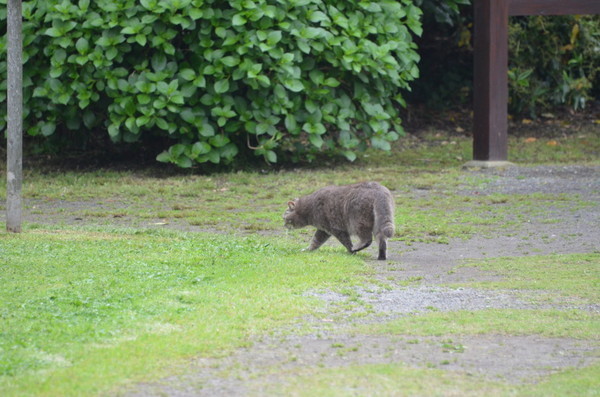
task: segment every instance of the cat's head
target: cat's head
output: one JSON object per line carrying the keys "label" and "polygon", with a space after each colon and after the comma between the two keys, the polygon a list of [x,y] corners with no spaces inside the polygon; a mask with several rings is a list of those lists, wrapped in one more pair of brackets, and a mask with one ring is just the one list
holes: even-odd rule
{"label": "cat's head", "polygon": [[307,225],[306,221],[296,210],[299,199],[297,199],[288,202],[288,207],[284,213],[283,218],[285,227],[289,229],[294,229],[303,227]]}

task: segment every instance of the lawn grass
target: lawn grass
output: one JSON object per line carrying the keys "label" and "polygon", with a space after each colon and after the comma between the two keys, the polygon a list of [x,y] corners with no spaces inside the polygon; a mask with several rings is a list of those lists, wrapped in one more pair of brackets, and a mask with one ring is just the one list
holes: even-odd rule
{"label": "lawn grass", "polygon": [[172,361],[200,354],[220,354],[245,343],[250,335],[269,330],[308,313],[316,303],[303,295],[306,290],[359,283],[365,272],[364,264],[358,257],[349,257],[341,250],[328,250],[310,255],[303,253],[287,241],[277,238],[246,237],[128,230],[27,230],[21,235],[0,234],[0,285],[0,317],[0,389],[3,395],[70,395],[93,394],[122,379],[148,376]]}
{"label": "lawn grass", "polygon": [[375,326],[361,327],[361,332],[372,332],[396,335],[418,335],[431,336],[501,334],[506,335],[538,335],[556,338],[596,339],[600,333],[600,317],[596,314],[581,310],[534,309],[530,310],[506,309],[485,309],[487,310],[469,311],[436,312],[401,318],[390,322]]}
{"label": "lawn grass", "polygon": [[433,368],[414,368],[399,364],[368,364],[366,365],[355,365],[339,368],[313,368],[290,374],[281,384],[266,390],[273,395],[281,395],[298,397],[307,396],[440,396],[487,396],[491,397],[524,396],[567,397],[598,396],[598,375],[600,371],[600,363],[581,369],[573,369],[548,376],[545,380],[533,384],[519,385],[498,381],[487,380],[480,377],[458,372],[454,372]]}
{"label": "lawn grass", "polygon": [[320,368],[307,369],[291,375],[278,387],[268,390],[267,394],[298,397],[323,396],[333,397],[342,396],[481,396],[505,396],[515,389],[501,382],[486,381],[480,378],[458,373],[450,373],[446,371],[432,368],[411,368],[401,364],[368,364],[366,365],[353,365],[336,369]]}
{"label": "lawn grass", "polygon": [[[533,197],[521,195],[474,196],[456,193],[457,186],[478,187],[491,178],[464,173],[459,168],[470,156],[470,139],[430,136],[418,145],[400,142],[392,154],[369,152],[355,164],[270,172],[243,171],[224,174],[200,175],[185,173],[163,176],[117,171],[72,172],[26,169],[24,191],[28,210],[40,219],[39,224],[25,224],[23,235],[0,234],[0,392],[1,396],[37,395],[68,396],[108,393],[128,381],[151,379],[196,355],[216,356],[248,343],[250,336],[264,334],[314,311],[319,302],[304,295],[305,291],[328,288],[347,290],[369,278],[369,268],[362,255],[350,257],[338,246],[307,254],[298,251],[309,243],[310,229],[283,234],[281,216],[287,201],[323,186],[373,179],[386,185],[396,193],[398,238],[407,244],[414,242],[447,243],[454,238],[468,238],[475,234],[486,235],[499,220],[515,228],[525,218],[546,216],[550,205],[580,208],[590,204],[584,198],[572,195],[537,195]],[[455,332],[488,333],[496,326],[507,333],[595,338],[599,333],[597,316],[581,311],[542,310],[538,311],[499,310],[477,313],[431,313],[386,324],[369,332],[435,335]],[[350,378],[359,390],[368,384],[368,375],[380,380],[381,394],[405,384],[404,377],[420,379],[414,392],[443,390],[450,383],[466,394],[488,390],[504,394],[507,385],[492,383],[479,385],[461,376],[395,366],[349,367],[348,372],[331,370],[305,373],[322,383],[324,396]],[[596,283],[583,286],[586,275],[598,270],[593,265],[576,274],[582,281],[569,283],[558,277],[564,264],[588,259],[565,257],[536,273],[522,273],[528,262],[502,260],[479,265],[489,271],[505,272],[508,282],[517,281],[514,288],[523,288],[546,274],[558,274],[554,284],[545,278],[544,289],[565,284],[556,294],[597,302]],[[512,161],[533,158],[538,162],[599,164],[600,137],[592,139],[588,133],[585,138],[569,138],[552,145],[541,139],[526,145],[522,139],[511,139]],[[553,389],[564,390],[578,375],[551,378]],[[195,227],[206,232],[193,233],[155,229],[162,226]],[[479,288],[506,288],[500,283],[475,286]],[[4,170],[0,175],[0,185],[6,184]],[[0,200],[5,198],[5,190],[0,188]]]}
{"label": "lawn grass", "polygon": [[473,261],[463,267],[473,267],[491,272],[503,277],[497,281],[473,282],[464,285],[479,288],[504,289],[516,289],[530,291],[541,291],[547,293],[541,296],[549,299],[555,297],[552,303],[564,302],[565,298],[570,298],[570,302],[576,303],[595,304],[600,302],[600,252],[596,253],[563,255],[544,255],[527,257],[507,258],[495,258],[483,262]]}

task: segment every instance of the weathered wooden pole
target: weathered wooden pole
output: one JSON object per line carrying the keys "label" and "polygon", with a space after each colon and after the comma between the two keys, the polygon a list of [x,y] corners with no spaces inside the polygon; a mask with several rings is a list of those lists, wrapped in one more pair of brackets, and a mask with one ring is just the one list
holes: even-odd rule
{"label": "weathered wooden pole", "polygon": [[21,232],[22,216],[22,153],[23,105],[22,84],[23,69],[22,56],[22,0],[8,0],[7,5],[7,111],[8,118],[7,123],[7,219],[6,225],[7,231],[17,233]]}
{"label": "weathered wooden pole", "polygon": [[473,155],[475,161],[488,162],[502,162],[507,160],[508,94],[508,3],[503,0],[474,0],[474,94]]}

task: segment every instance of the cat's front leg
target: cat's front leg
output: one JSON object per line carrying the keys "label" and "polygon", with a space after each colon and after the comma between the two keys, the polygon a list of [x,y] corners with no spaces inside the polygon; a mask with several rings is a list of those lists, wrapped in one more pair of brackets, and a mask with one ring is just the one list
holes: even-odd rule
{"label": "cat's front leg", "polygon": [[321,230],[317,230],[314,235],[309,246],[306,250],[312,251],[317,249],[321,246],[330,238],[330,234],[326,232]]}

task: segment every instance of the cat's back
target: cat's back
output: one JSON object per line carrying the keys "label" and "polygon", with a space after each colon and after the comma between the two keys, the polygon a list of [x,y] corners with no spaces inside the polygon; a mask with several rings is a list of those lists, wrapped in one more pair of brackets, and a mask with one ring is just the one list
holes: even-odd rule
{"label": "cat's back", "polygon": [[309,196],[314,200],[323,201],[321,200],[332,201],[337,201],[352,198],[374,196],[384,195],[391,196],[390,191],[384,186],[376,182],[366,181],[368,182],[361,182],[354,184],[337,186],[337,185],[326,186],[316,191]]}
{"label": "cat's back", "polygon": [[370,211],[375,201],[385,201],[392,200],[391,193],[387,188],[376,182],[367,181],[349,185],[336,186],[334,185],[325,187],[318,190],[309,196],[310,205],[315,209],[320,209],[327,212],[322,215],[329,214],[333,214],[342,212],[346,213],[349,211],[354,213],[364,211]]}
{"label": "cat's back", "polygon": [[366,181],[368,182],[362,182],[351,185],[347,185],[347,195],[356,198],[372,199],[380,197],[391,197],[390,191],[384,186],[376,182]]}

